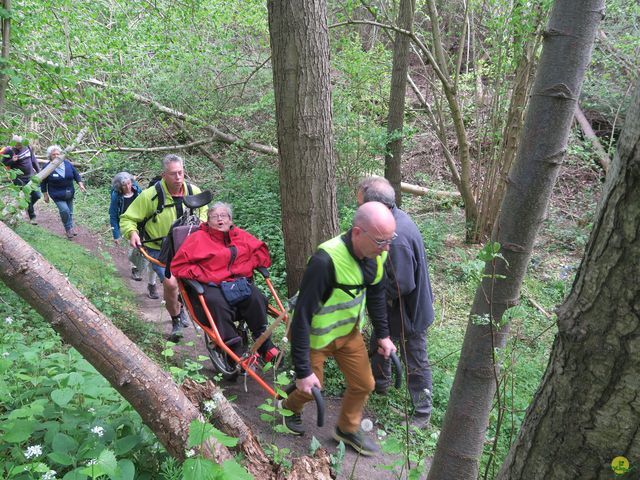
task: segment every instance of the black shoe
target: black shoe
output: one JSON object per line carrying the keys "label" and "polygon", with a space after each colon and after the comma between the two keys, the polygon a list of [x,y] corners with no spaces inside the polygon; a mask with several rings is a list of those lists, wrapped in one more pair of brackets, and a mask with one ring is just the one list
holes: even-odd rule
{"label": "black shoe", "polygon": [[301,417],[301,413],[292,413],[288,415],[283,414],[281,410],[288,410],[283,405],[283,400],[278,400],[277,407],[281,414],[283,419],[283,424],[288,430],[290,434],[298,436],[304,435],[305,431],[302,421]]}
{"label": "black shoe", "polygon": [[36,219],[36,217],[32,217],[31,219],[30,217],[29,223],[32,225],[38,225],[38,223]]}
{"label": "black shoe", "polygon": [[133,280],[137,281],[141,281],[142,279],[142,277],[137,267],[132,267],[131,272],[131,276]]}
{"label": "black shoe", "polygon": [[366,437],[365,433],[360,429],[354,433],[348,433],[342,432],[337,426],[332,437],[339,442],[341,441],[347,445],[351,446],[354,450],[360,454],[367,456],[373,455],[379,452],[379,447],[374,441]]}
{"label": "black shoe", "polygon": [[374,392],[375,394],[383,396],[387,394],[388,390],[388,385],[380,385],[376,383],[375,385]]}
{"label": "black shoe", "polygon": [[188,328],[189,326],[188,317],[184,309],[185,308],[181,308],[180,313],[180,322],[182,327],[184,328]]}
{"label": "black shoe", "polygon": [[152,299],[158,299],[159,297],[159,295],[157,291],[157,287],[156,284],[148,284],[148,297]]}
{"label": "black shoe", "polygon": [[172,324],[172,330],[169,337],[169,340],[175,343],[179,342],[183,335],[181,321],[180,317],[176,316],[171,318]]}

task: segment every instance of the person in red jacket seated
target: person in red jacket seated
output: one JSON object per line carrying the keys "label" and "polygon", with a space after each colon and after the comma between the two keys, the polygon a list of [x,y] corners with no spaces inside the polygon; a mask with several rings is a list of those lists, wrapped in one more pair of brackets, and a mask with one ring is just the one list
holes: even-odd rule
{"label": "person in red jacket seated", "polygon": [[[206,302],[216,323],[221,336],[225,341],[237,336],[233,324],[240,316],[245,320],[254,339],[258,338],[267,328],[267,299],[253,283],[253,270],[259,267],[270,267],[271,261],[266,244],[249,233],[233,224],[232,207],[228,204],[220,202],[208,209],[208,222],[200,225],[199,230],[187,237],[176,253],[171,262],[171,272],[178,278],[197,280],[204,286]],[[232,306],[222,292],[221,283],[236,280],[242,277],[248,279],[249,294]],[[273,360],[279,352],[269,337],[258,350],[265,362]],[[194,308],[200,319],[201,312],[198,302],[194,302]]]}

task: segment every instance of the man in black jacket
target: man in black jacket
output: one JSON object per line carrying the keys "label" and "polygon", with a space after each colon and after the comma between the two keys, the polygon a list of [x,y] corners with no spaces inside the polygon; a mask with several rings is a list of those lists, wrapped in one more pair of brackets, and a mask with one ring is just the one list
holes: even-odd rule
{"label": "man in black jacket", "polygon": [[[408,371],[408,387],[414,408],[411,424],[419,428],[424,428],[429,424],[432,407],[432,376],[427,353],[427,329],[434,319],[433,297],[428,270],[428,265],[422,237],[416,225],[407,214],[395,206],[395,191],[385,178],[373,176],[362,180],[359,185],[357,197],[359,205],[373,200],[382,203],[390,209],[396,221],[396,229],[397,237],[391,245],[389,259],[386,263],[387,282],[387,308],[392,341],[398,340],[401,351],[401,357],[406,363]],[[381,357],[372,347],[371,352],[372,369],[376,384],[375,391],[380,394],[385,394],[390,384],[391,374],[390,362]],[[372,336],[372,346],[376,347],[376,338]]]}

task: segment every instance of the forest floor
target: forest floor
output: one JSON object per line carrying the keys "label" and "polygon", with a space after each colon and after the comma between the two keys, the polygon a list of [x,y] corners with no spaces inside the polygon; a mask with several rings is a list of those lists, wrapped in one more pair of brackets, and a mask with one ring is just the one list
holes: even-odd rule
{"label": "forest floor", "polygon": [[[316,427],[315,422],[315,409],[313,404],[308,405],[303,415],[303,419],[307,433],[300,437],[278,433],[273,430],[272,425],[260,419],[261,411],[258,407],[267,399],[267,394],[252,380],[241,377],[235,382],[217,382],[245,422],[259,437],[266,450],[277,453],[287,461],[308,453],[312,438],[315,437],[330,454],[337,454],[337,444],[331,436],[337,421],[341,399],[333,397],[325,398],[325,422],[323,427]],[[166,339],[171,328],[170,319],[160,299],[155,300],[148,298],[146,278],[142,281],[138,282],[131,279],[126,245],[116,246],[111,242],[107,243],[98,235],[78,224],[78,235],[71,241],[99,255],[105,252],[111,256],[118,271],[129,284],[137,302],[141,319],[154,324]],[[382,453],[369,457],[360,456],[347,447],[338,479],[362,479],[373,480],[390,478],[393,474],[381,467],[394,463],[399,458]],[[184,330],[185,337],[175,349],[178,356],[178,361],[188,358],[195,360],[201,355],[208,356],[202,331],[192,325]],[[57,212],[55,205],[39,202],[37,206],[38,220],[40,226],[57,235],[64,237],[64,230]],[[209,361],[205,361],[202,373],[213,381],[215,373]],[[376,424],[371,412],[365,411],[365,418],[369,418]],[[162,289],[159,283],[158,290],[162,297]],[[375,428],[368,435],[374,435]],[[282,449],[290,449],[288,453]]]}

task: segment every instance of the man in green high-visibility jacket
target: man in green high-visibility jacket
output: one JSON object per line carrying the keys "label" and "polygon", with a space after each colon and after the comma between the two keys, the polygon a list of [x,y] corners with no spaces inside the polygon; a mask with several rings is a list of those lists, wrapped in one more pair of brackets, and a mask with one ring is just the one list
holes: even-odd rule
{"label": "man in green high-visibility jacket", "polygon": [[363,455],[371,455],[380,450],[375,442],[366,437],[360,425],[363,408],[375,385],[365,344],[360,331],[364,318],[365,303],[373,323],[380,353],[386,358],[396,349],[389,337],[385,300],[384,265],[391,242],[395,237],[395,221],[387,206],[377,202],[367,202],[356,211],[349,231],[321,244],[308,263],[302,281],[291,323],[291,341],[293,362],[297,378],[296,389],[279,407],[292,411],[294,415],[284,416],[284,424],[292,434],[304,434],[301,415],[304,405],[312,399],[311,390],[314,386],[321,388],[324,362],[329,357],[334,357],[345,377],[346,387],[334,438],[347,444]]}

